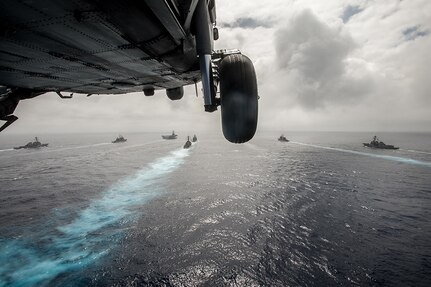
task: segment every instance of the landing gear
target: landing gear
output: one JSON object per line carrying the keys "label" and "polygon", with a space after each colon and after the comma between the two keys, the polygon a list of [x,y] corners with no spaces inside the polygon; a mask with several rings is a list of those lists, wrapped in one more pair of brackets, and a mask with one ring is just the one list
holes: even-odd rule
{"label": "landing gear", "polygon": [[[237,50],[227,50],[213,51],[213,41],[218,38],[218,31],[215,25],[215,14],[209,13],[207,1],[200,0],[197,4],[193,20],[196,39],[196,49],[199,59],[199,63],[204,99],[205,111],[210,112],[217,110],[217,106],[221,105],[222,128],[225,138],[232,143],[243,143],[249,141],[254,135],[257,127],[258,107],[258,96],[256,76],[253,65],[249,58],[243,55]],[[220,98],[217,97],[217,86],[220,82]]]}
{"label": "landing gear", "polygon": [[37,91],[28,89],[20,88],[9,88],[0,86],[0,121],[5,121],[5,123],[0,126],[0,132],[5,129],[19,118],[12,114],[15,110],[20,100],[33,98],[40,95],[45,93],[45,91]]}
{"label": "landing gear", "polygon": [[[222,130],[224,135],[227,140],[233,143],[243,143],[248,141],[253,138],[257,127],[258,115],[258,93],[256,76],[253,64],[249,58],[242,54],[237,50],[222,50],[213,52],[211,62],[205,66],[201,63],[206,63],[206,58],[200,57],[201,65],[202,82],[204,94],[205,111],[212,112],[216,110],[219,105],[221,105]],[[216,97],[218,83],[220,86],[220,97]]]}
{"label": "landing gear", "polygon": [[18,105],[19,99],[19,98],[13,96],[11,89],[3,88],[0,91],[0,121],[5,121],[5,123],[0,126],[0,132],[7,128],[10,125],[18,119],[19,118],[13,115],[12,114]]}
{"label": "landing gear", "polygon": [[249,141],[254,135],[257,127],[258,111],[258,94],[256,76],[254,68],[250,59],[242,54],[233,54],[224,57],[220,64],[219,71],[221,110],[222,128],[225,138],[232,143],[243,143]]}
{"label": "landing gear", "polygon": [[13,115],[6,115],[8,116],[1,117],[0,120],[5,121],[6,121],[0,128],[0,132],[7,128],[10,125],[18,119],[19,118]]}

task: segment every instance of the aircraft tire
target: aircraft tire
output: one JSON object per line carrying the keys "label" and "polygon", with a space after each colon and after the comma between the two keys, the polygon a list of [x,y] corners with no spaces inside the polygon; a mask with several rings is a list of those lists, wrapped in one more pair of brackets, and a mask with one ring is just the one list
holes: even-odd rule
{"label": "aircraft tire", "polygon": [[220,82],[221,114],[223,134],[227,140],[233,143],[243,143],[249,141],[254,135],[257,127],[258,115],[258,93],[256,76],[253,64],[249,58],[241,54],[233,54],[225,57],[220,64],[219,72]]}

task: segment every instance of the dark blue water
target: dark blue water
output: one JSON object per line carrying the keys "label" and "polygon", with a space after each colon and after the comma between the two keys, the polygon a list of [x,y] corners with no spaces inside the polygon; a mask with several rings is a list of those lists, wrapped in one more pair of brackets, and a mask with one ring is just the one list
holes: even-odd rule
{"label": "dark blue water", "polygon": [[32,136],[9,136],[0,138],[0,286],[284,286],[332,286],[336,285],[409,286],[431,286],[431,134],[380,134],[383,141],[402,147],[398,151],[364,149],[360,143],[368,141],[372,134],[362,133],[288,133],[289,143],[281,143],[275,140],[279,134],[259,134],[250,144],[230,145],[218,135],[198,135],[199,141],[189,150],[182,150],[183,140],[161,141],[158,134],[130,134],[124,144],[109,144],[116,135],[40,135],[41,141],[50,143],[48,148],[37,150],[14,150],[10,147],[25,144]]}

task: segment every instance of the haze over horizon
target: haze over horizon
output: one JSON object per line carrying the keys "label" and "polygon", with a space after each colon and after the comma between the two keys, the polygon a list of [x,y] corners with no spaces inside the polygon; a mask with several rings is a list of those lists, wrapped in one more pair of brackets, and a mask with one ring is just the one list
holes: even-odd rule
{"label": "haze over horizon", "polygon": [[[311,0],[295,1],[273,0],[270,5],[256,1],[239,1],[217,0],[217,21],[221,38],[215,43],[217,48],[238,48],[253,61],[258,77],[260,99],[258,132],[273,131],[408,131],[431,132],[431,81],[427,80],[431,62],[431,25],[430,19],[431,2],[426,0],[406,1],[334,1],[317,2]],[[75,132],[149,132],[177,130],[215,131],[220,133],[220,111],[211,114],[203,111],[202,92],[196,99],[194,87],[190,86],[185,89],[184,99],[172,103],[162,91],[157,91],[153,97],[145,97],[143,93],[111,96],[92,96],[76,95],[70,100],[63,100],[52,92],[34,99],[21,101],[15,113],[20,119],[3,132],[11,134],[33,134]]]}

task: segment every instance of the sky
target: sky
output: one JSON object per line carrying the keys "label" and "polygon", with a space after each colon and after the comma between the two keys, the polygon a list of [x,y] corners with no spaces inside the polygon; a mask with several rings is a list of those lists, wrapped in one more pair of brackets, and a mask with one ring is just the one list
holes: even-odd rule
{"label": "sky", "polygon": [[[335,0],[318,1],[312,0],[216,0],[217,22],[220,38],[215,43],[216,48],[238,48],[253,61],[257,73],[259,89],[259,117],[258,132],[271,131],[410,131],[431,132],[431,81],[429,77],[431,70],[431,0],[387,0],[383,1]],[[72,100],[62,100],[57,95],[49,93],[34,99],[21,101],[15,113],[20,119],[7,129],[6,133],[31,133],[106,132],[168,132],[172,130],[203,131],[213,131],[220,133],[220,111],[211,114],[204,112],[202,94],[196,97],[194,87],[185,88],[183,100],[172,102],[167,98],[164,91],[157,91],[154,97],[145,97],[143,93],[86,97],[76,94]]]}

